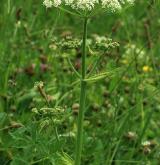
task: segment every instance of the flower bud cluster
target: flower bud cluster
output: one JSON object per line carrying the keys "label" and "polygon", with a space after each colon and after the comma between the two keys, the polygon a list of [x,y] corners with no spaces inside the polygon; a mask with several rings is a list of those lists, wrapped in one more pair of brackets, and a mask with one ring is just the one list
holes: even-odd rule
{"label": "flower bud cluster", "polygon": [[67,36],[67,37],[62,39],[59,41],[55,40],[55,45],[56,43],[57,47],[62,47],[60,48],[64,50],[71,49],[75,49],[80,47],[81,45],[81,40],[80,40],[77,38],[72,38],[71,36]]}
{"label": "flower bud cluster", "polygon": [[64,114],[65,110],[64,108],[60,107],[56,107],[54,108],[43,108],[39,109],[35,108],[32,109],[32,112],[38,116],[42,116],[45,117],[50,116],[50,117]]}
{"label": "flower bud cluster", "polygon": [[94,37],[94,44],[95,42],[94,48],[97,50],[109,50],[114,48],[119,47],[119,43],[115,42],[111,39],[104,36],[94,35],[93,39]]}

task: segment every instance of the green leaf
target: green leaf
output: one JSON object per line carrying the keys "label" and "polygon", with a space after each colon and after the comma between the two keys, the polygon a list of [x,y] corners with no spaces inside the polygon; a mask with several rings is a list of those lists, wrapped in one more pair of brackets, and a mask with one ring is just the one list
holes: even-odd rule
{"label": "green leaf", "polygon": [[12,160],[11,165],[19,165],[23,164],[24,165],[28,165],[28,162],[22,159],[23,158],[14,157],[13,162]]}
{"label": "green leaf", "polygon": [[53,165],[73,165],[74,164],[73,161],[70,156],[65,153],[60,154],[59,152],[58,155],[57,153],[55,157],[50,159],[52,164]]}
{"label": "green leaf", "polygon": [[122,71],[122,68],[118,68],[116,69],[115,69],[112,71],[105,72],[98,74],[94,76],[91,76],[91,77],[84,80],[86,82],[96,82],[103,79],[107,77],[112,77],[116,75],[117,73],[120,74],[118,73]]}

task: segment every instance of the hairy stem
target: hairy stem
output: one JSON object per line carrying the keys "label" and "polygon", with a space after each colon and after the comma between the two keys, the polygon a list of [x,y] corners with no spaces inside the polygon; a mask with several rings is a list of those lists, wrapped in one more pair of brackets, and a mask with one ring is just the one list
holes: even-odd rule
{"label": "hairy stem", "polygon": [[80,105],[78,117],[78,128],[77,133],[76,146],[76,150],[75,165],[80,165],[81,163],[82,148],[83,142],[83,124],[85,108],[86,92],[86,82],[84,80],[86,76],[86,48],[87,32],[87,26],[88,18],[85,18],[84,21],[83,37],[82,52],[83,50],[82,55],[82,65],[81,86],[80,101]]}

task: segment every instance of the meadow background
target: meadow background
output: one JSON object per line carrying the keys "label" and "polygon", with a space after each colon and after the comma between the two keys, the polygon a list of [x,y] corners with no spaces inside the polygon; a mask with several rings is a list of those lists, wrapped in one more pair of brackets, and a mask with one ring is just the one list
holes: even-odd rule
{"label": "meadow background", "polygon": [[[70,161],[74,158],[74,149],[77,113],[78,113],[79,86],[76,82],[76,77],[67,61],[67,56],[71,59],[77,71],[80,71],[81,61],[80,63],[81,52],[79,48],[68,50],[62,50],[62,45],[57,46],[56,42],[60,41],[67,36],[80,39],[82,35],[82,20],[70,15],[56,9],[46,9],[39,0],[29,0],[25,1],[17,0],[1,0],[0,3],[0,165],[21,165],[42,164],[69,165]],[[111,71],[119,67],[124,70],[97,82],[88,84],[87,101],[87,107],[84,125],[85,132],[84,135],[83,165],[128,165],[132,164],[145,165],[159,165],[160,163],[160,98],[160,35],[160,0],[140,0],[133,6],[124,10],[120,13],[114,14],[105,13],[97,16],[90,20],[88,30],[88,37],[99,36],[110,38],[119,43],[119,47],[111,50],[104,55],[100,62],[100,67],[95,71]],[[43,110],[48,100],[53,113],[49,115],[45,113],[37,114],[37,110]],[[90,49],[87,58],[88,65],[92,64],[97,57]],[[41,80],[45,86],[41,89],[35,87],[35,83],[41,86]]]}

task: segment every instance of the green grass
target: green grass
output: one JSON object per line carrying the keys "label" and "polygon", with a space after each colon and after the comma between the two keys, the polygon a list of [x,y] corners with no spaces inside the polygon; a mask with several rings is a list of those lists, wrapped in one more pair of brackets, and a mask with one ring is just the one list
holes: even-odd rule
{"label": "green grass", "polygon": [[[79,73],[81,72],[79,63],[81,54],[79,49],[66,50],[62,49],[63,45],[57,47],[57,43],[62,41],[65,35],[70,34],[77,39],[82,39],[82,20],[70,15],[55,9],[47,10],[45,8],[39,0],[15,1],[16,2],[1,0],[0,5],[0,165],[17,165],[46,164],[67,165],[72,164],[75,154],[75,146],[77,115],[77,104],[79,100],[80,86],[77,77],[67,59],[69,58]],[[160,72],[160,60],[159,56],[160,52],[160,36],[159,32],[160,26],[160,4],[159,0],[151,2],[143,0],[119,14],[103,14],[95,17],[89,21],[88,28],[88,37],[92,39],[95,34],[111,38],[121,45],[117,48],[113,49],[108,52],[100,59],[99,64],[92,76],[101,72],[109,72],[110,74],[103,79],[95,83],[91,81],[87,83],[87,92],[86,109],[84,123],[84,130],[82,160],[82,165],[128,165],[132,164],[141,165],[158,165],[160,162],[159,138],[160,134],[159,128],[160,102],[159,76]],[[88,66],[94,63],[99,57],[102,50],[95,50],[91,48],[88,53],[86,62]],[[35,82],[44,81],[44,87],[41,92],[34,87]],[[44,107],[52,108],[46,113],[42,112]],[[49,106],[46,101],[45,94],[49,99]],[[111,73],[114,69],[119,69],[118,72]],[[33,109],[39,112],[37,114],[33,113]],[[143,143],[147,141],[151,142],[148,145]]]}

